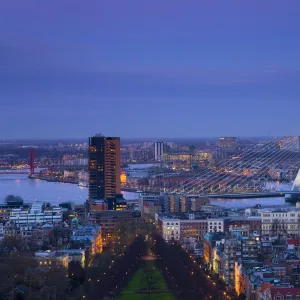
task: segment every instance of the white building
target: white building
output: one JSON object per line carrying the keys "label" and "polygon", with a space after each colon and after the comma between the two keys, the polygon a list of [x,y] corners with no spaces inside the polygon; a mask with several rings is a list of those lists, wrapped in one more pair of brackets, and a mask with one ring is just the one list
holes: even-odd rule
{"label": "white building", "polygon": [[224,220],[222,219],[208,219],[207,222],[208,222],[207,231],[210,232],[224,232]]}
{"label": "white building", "polygon": [[180,219],[165,218],[161,218],[163,219],[160,219],[161,224],[161,231],[163,238],[167,241],[176,240],[180,240]]}
{"label": "white building", "polygon": [[54,251],[48,250],[44,251],[40,250],[36,252],[35,253],[35,258],[38,262],[39,266],[43,269],[48,270],[49,266],[51,266],[53,263],[59,266],[61,266],[67,269],[69,260],[68,253],[61,251]]}
{"label": "white building", "polygon": [[273,236],[289,234],[295,234],[299,235],[300,231],[300,209],[286,210],[282,209],[272,210],[268,210],[266,209],[261,211],[262,227],[262,235],[268,235]]}
{"label": "white building", "polygon": [[164,142],[155,142],[154,145],[154,153],[155,161],[162,161],[163,159],[164,152],[165,148],[165,146]]}
{"label": "white building", "polygon": [[24,210],[21,208],[16,209],[12,209],[9,219],[10,221],[14,221],[15,224],[33,224],[58,223],[62,222],[63,218],[62,209],[61,207],[50,207],[44,208],[43,203],[41,202],[34,202],[31,207],[30,210]]}

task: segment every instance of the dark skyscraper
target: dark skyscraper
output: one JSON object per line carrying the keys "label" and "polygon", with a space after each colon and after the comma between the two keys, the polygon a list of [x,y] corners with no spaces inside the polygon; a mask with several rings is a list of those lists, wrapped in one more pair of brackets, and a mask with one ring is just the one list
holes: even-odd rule
{"label": "dark skyscraper", "polygon": [[120,137],[107,137],[99,135],[98,137],[97,135],[89,138],[89,199],[98,199],[98,200],[111,197],[115,197],[116,195],[120,194],[121,190],[120,177]]}

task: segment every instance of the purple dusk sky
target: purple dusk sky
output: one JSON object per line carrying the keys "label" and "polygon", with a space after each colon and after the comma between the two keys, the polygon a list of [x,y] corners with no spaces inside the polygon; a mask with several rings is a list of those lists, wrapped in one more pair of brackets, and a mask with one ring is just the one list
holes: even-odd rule
{"label": "purple dusk sky", "polygon": [[3,0],[0,4],[0,128],[0,138],[82,138],[98,132],[125,137],[201,137],[227,135],[234,136],[265,135],[269,132],[274,135],[300,135],[300,0],[254,0],[151,0],[54,0],[50,1],[32,0]]}

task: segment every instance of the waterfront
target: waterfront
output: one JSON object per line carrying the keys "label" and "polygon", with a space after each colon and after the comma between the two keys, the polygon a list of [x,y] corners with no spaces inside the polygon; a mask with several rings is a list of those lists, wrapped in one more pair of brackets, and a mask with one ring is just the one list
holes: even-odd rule
{"label": "waterfront", "polygon": [[211,204],[216,205],[227,208],[243,208],[252,207],[258,204],[262,205],[263,207],[280,206],[293,206],[290,204],[285,202],[285,198],[283,197],[269,197],[267,198],[244,198],[238,199],[212,198],[210,200]]}
{"label": "waterfront", "polygon": [[[62,202],[71,201],[77,204],[82,204],[88,198],[88,189],[84,187],[80,187],[75,184],[53,182],[49,182],[41,180],[36,180],[28,179],[27,174],[2,174],[0,177],[0,203],[4,203],[4,200],[7,195],[11,194],[22,197],[25,203],[30,203],[34,201],[41,201],[50,203],[56,205]],[[273,197],[269,198],[231,199],[217,198],[219,199],[210,199],[212,204],[228,208],[237,208],[252,207],[257,204],[261,204],[263,206],[285,206],[289,204],[285,203],[284,197]],[[130,200],[137,199],[139,194],[131,192],[122,192],[125,199]]]}
{"label": "waterfront", "polygon": [[[6,196],[11,194],[22,197],[26,203],[30,203],[34,201],[39,201],[48,202],[56,205],[62,202],[71,201],[77,204],[82,204],[87,199],[88,195],[88,189],[74,184],[54,182],[50,182],[39,180],[28,179],[28,175],[24,174],[5,174],[0,176],[0,203],[4,203],[4,200]],[[133,199],[137,199],[138,195],[136,193],[128,192],[123,192],[124,198],[128,200]]]}

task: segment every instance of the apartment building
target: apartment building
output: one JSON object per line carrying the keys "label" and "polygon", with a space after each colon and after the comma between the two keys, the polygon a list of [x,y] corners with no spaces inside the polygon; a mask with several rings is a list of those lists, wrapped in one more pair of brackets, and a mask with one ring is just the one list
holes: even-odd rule
{"label": "apartment building", "polygon": [[207,228],[208,232],[224,232],[224,219],[208,219],[207,222]]}
{"label": "apartment building", "polygon": [[262,229],[262,234],[264,235],[273,236],[293,234],[298,235],[300,234],[300,210],[298,209],[287,210],[287,209],[266,209],[261,211]]}
{"label": "apartment building", "polygon": [[88,248],[91,255],[94,255],[102,252],[102,231],[101,226],[97,225],[82,225],[77,228],[77,229],[73,230],[71,240],[73,244],[77,244],[82,245],[87,248]]}
{"label": "apartment building", "polygon": [[61,266],[66,269],[68,268],[68,260],[69,262],[68,254],[63,252],[58,251],[54,251],[48,250],[44,251],[40,250],[40,251],[35,252],[35,258],[38,262],[40,269],[45,270],[47,270],[53,265]]}
{"label": "apartment building", "polygon": [[12,209],[10,214],[9,221],[13,221],[16,224],[24,225],[26,224],[30,224],[61,223],[63,219],[62,208],[60,207],[47,207],[41,202],[34,202],[31,206],[29,210],[21,208]]}
{"label": "apartment building", "polygon": [[91,210],[89,214],[89,222],[92,224],[97,224],[101,226],[102,232],[102,240],[105,245],[107,243],[109,238],[114,234],[115,230],[116,227],[118,223],[125,223],[123,224],[129,223],[134,220],[134,221],[139,222],[141,218],[141,214],[139,211],[123,210],[113,210],[103,211]]}
{"label": "apartment building", "polygon": [[[173,214],[156,214],[156,220],[160,231],[165,239],[165,240],[169,240],[174,239],[183,241],[185,239],[189,238],[193,238],[197,240],[203,240],[204,235],[208,232],[208,220],[205,216],[201,214],[187,213],[177,213]],[[171,229],[174,225],[176,228],[175,232]],[[178,228],[178,234],[176,233]]]}
{"label": "apartment building", "polygon": [[159,230],[163,237],[166,241],[176,240],[180,240],[180,219],[175,217],[167,216],[163,216],[158,218],[158,224]]}

